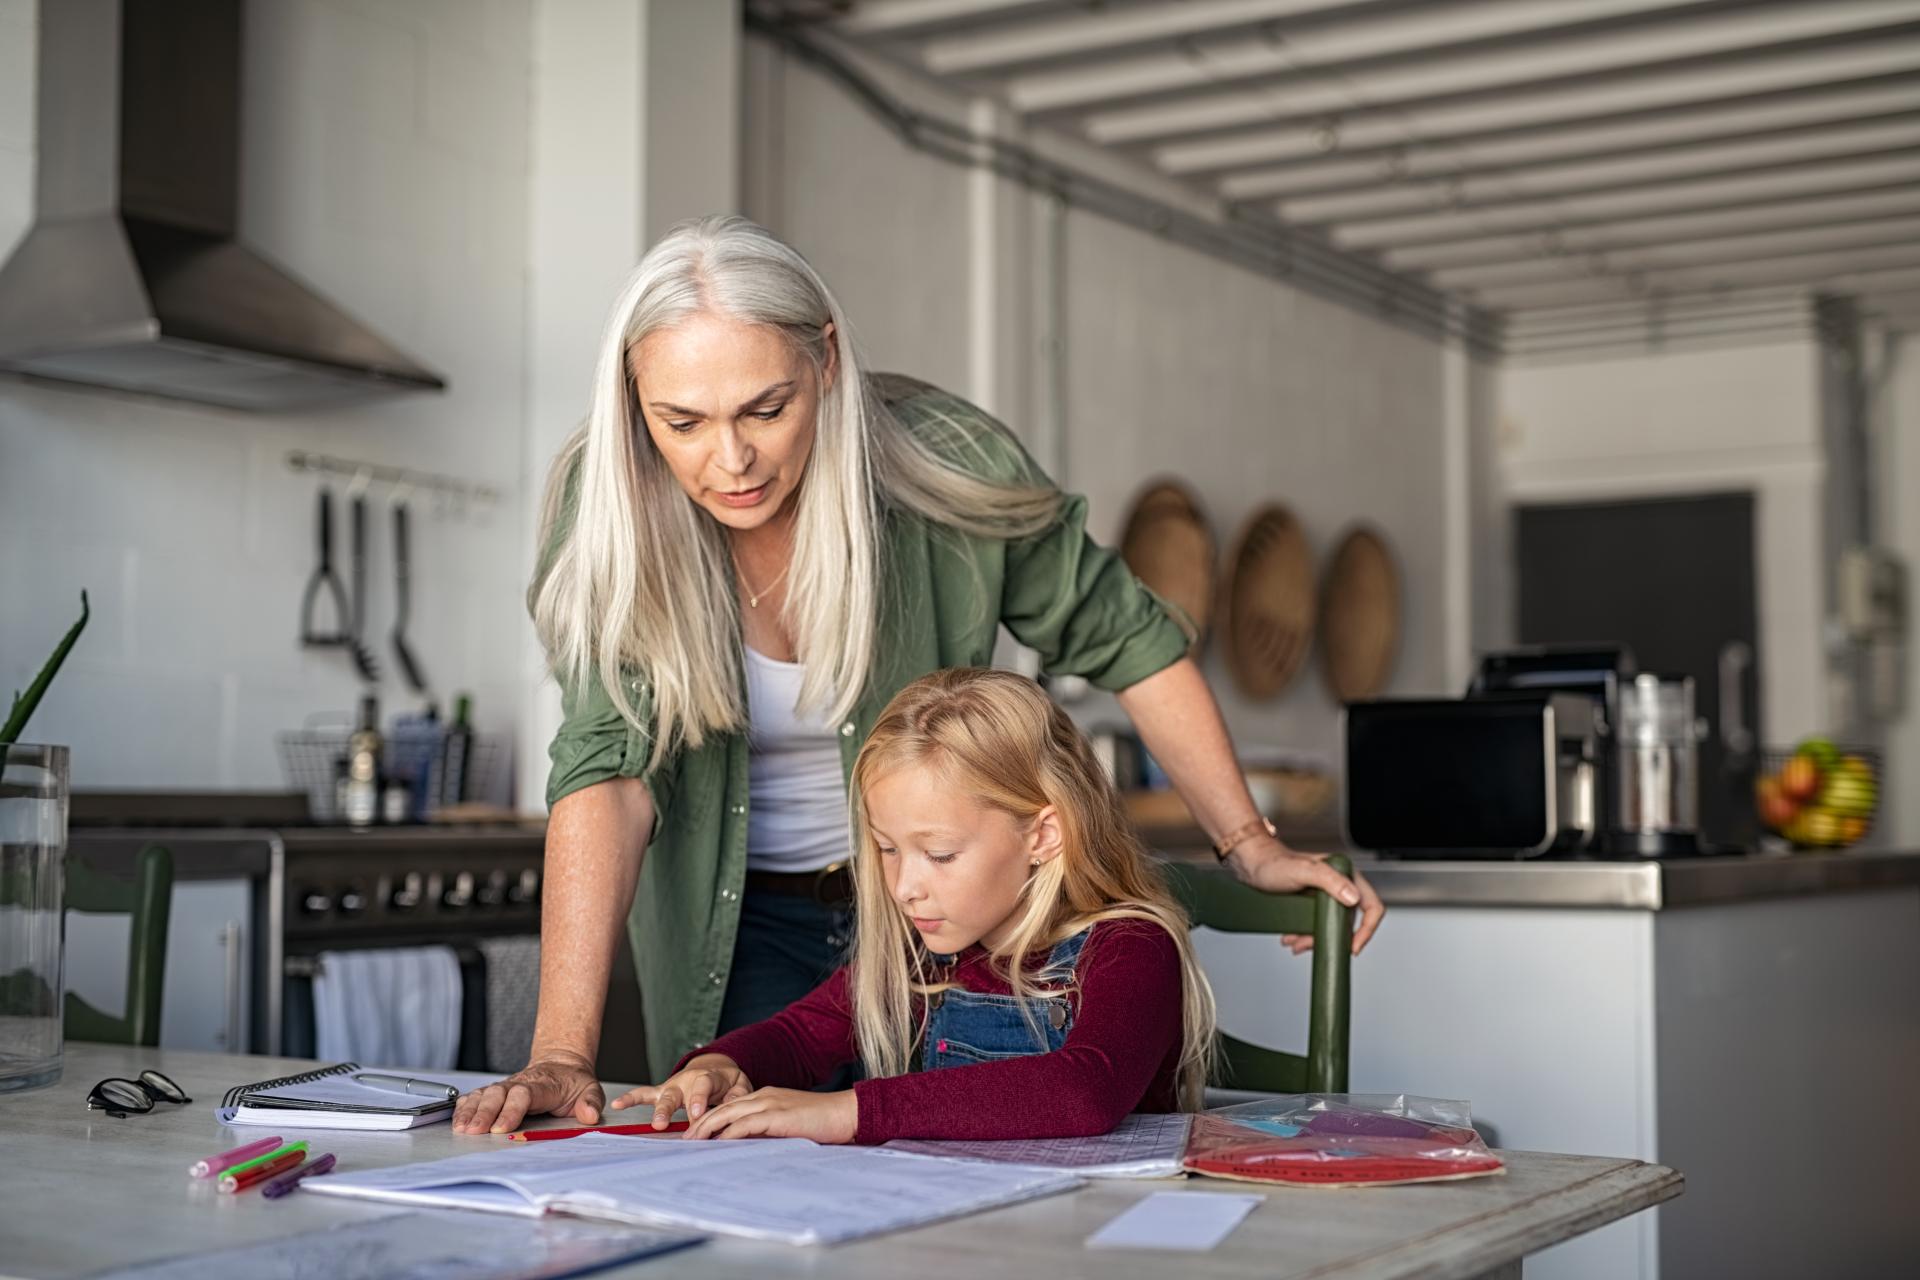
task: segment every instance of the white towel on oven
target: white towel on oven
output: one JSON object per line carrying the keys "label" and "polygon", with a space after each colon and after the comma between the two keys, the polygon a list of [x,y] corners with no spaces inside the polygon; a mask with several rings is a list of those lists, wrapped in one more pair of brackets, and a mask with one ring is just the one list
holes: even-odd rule
{"label": "white towel on oven", "polygon": [[369,1065],[444,1070],[456,1065],[460,1042],[463,984],[458,958],[450,948],[442,946],[322,952],[313,981],[315,1056],[331,1062],[352,1061]]}

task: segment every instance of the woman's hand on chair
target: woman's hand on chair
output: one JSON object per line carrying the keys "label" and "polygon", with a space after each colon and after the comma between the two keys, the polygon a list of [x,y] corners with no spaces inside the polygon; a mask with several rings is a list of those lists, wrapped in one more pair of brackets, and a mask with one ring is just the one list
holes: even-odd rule
{"label": "woman's hand on chair", "polygon": [[452,1125],[455,1134],[507,1133],[517,1129],[527,1115],[552,1114],[570,1116],[582,1125],[597,1125],[606,1098],[591,1061],[568,1055],[552,1055],[533,1061],[520,1072],[461,1097],[456,1105]]}
{"label": "woman's hand on chair", "polygon": [[697,1121],[709,1110],[752,1093],[752,1085],[740,1067],[729,1058],[719,1054],[704,1054],[688,1060],[684,1067],[659,1086],[640,1086],[614,1099],[610,1109],[617,1110],[650,1104],[654,1111],[652,1126],[657,1130],[665,1130],[675,1114],[684,1105],[690,1121]]}
{"label": "woman's hand on chair", "polygon": [[[1273,893],[1289,893],[1319,889],[1358,911],[1352,935],[1352,952],[1358,956],[1378,928],[1386,909],[1370,883],[1356,871],[1350,880],[1326,863],[1324,854],[1298,853],[1274,837],[1262,836],[1246,840],[1233,848],[1226,861],[1235,874],[1249,886]],[[1311,934],[1285,934],[1281,941],[1296,955],[1311,949],[1315,943]]]}

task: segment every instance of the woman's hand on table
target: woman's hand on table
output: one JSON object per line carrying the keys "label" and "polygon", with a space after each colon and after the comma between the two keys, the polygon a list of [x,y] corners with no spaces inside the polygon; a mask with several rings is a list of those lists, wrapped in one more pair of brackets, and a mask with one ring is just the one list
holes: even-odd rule
{"label": "woman's hand on table", "polygon": [[858,1112],[855,1092],[851,1089],[828,1093],[767,1087],[714,1108],[693,1123],[683,1136],[687,1139],[765,1137],[807,1138],[822,1144],[852,1143],[857,1132]]}
{"label": "woman's hand on table", "polygon": [[610,1109],[618,1110],[651,1104],[654,1112],[651,1126],[657,1130],[665,1130],[676,1112],[684,1105],[690,1121],[699,1121],[710,1109],[752,1094],[752,1086],[745,1073],[731,1059],[719,1054],[706,1054],[690,1059],[683,1068],[659,1086],[640,1086],[614,1099]]}
{"label": "woman's hand on table", "polygon": [[[1385,914],[1385,907],[1369,882],[1356,871],[1350,879],[1326,863],[1326,855],[1294,852],[1276,838],[1264,836],[1247,840],[1233,848],[1227,859],[1230,869],[1247,885],[1272,893],[1290,893],[1316,889],[1324,891],[1358,912],[1352,935],[1352,952],[1358,956],[1377,930]],[[1296,956],[1310,950],[1315,943],[1312,934],[1287,934],[1281,940]]]}
{"label": "woman's hand on table", "polygon": [[598,1124],[605,1097],[592,1063],[580,1058],[554,1056],[537,1060],[518,1073],[461,1097],[455,1107],[452,1124],[455,1134],[507,1133],[516,1129],[528,1115],[551,1114],[569,1116],[584,1126]]}

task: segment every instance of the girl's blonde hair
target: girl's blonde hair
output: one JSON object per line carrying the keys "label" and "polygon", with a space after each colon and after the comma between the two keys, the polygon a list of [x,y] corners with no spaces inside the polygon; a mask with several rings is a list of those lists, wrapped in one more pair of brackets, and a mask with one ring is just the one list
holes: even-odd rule
{"label": "girl's blonde hair", "polygon": [[[821,278],[796,251],[743,217],[711,217],[679,223],[647,253],[616,299],[599,348],[588,418],[557,456],[547,483],[540,520],[542,561],[528,598],[550,667],[567,688],[578,689],[595,673],[621,716],[654,738],[650,769],[681,745],[697,749],[710,734],[739,731],[748,719],[738,666],[739,622],[725,531],[683,492],[647,433],[629,360],[641,340],[701,313],[717,313],[776,330],[804,357],[821,387],[814,445],[795,501],[797,520],[783,616],[805,669],[798,708],[838,722],[851,713],[873,661],[881,600],[883,520],[892,506],[964,533],[1012,539],[1040,531],[1057,519],[1061,495],[1047,484],[999,483],[959,465],[980,431],[1000,430],[989,418],[939,423],[941,452],[902,427],[871,388],[847,318]],[[643,724],[624,675],[638,675],[652,691],[653,723]],[[837,369],[828,387],[829,341]]]}
{"label": "girl's blonde hair", "polygon": [[877,845],[858,798],[878,779],[904,766],[936,767],[953,787],[1023,822],[1054,806],[1064,840],[1061,854],[1034,870],[1025,886],[1016,926],[992,955],[1016,996],[1030,996],[1034,987],[1023,961],[1103,920],[1138,919],[1164,928],[1178,949],[1182,971],[1182,1042],[1177,1075],[1182,1109],[1199,1110],[1214,1051],[1215,1007],[1211,989],[1191,950],[1188,920],[1123,817],[1118,795],[1081,730],[1030,679],[1006,671],[954,667],[932,673],[906,686],[886,707],[854,763],[853,815],[857,912],[851,978],[853,1011],[862,1062],[873,1077],[904,1074],[924,1029],[924,997],[941,988],[930,976],[928,951],[889,893]]}

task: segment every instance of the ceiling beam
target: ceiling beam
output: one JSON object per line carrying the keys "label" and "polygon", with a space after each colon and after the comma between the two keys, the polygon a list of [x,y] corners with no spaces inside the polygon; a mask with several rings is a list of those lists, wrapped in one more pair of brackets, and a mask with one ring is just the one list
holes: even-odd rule
{"label": "ceiling beam", "polygon": [[1920,34],[1908,39],[1791,48],[1727,64],[1704,66],[1692,61],[1677,69],[1663,67],[1571,88],[1558,80],[1514,94],[1474,95],[1462,101],[1367,108],[1344,113],[1335,121],[1305,116],[1269,127],[1232,131],[1150,150],[1151,162],[1168,173],[1189,176],[1263,163],[1310,162],[1330,158],[1326,143],[1335,144],[1331,158],[1386,153],[1409,144],[1523,138],[1567,129],[1670,118],[1687,110],[1765,104],[1775,94],[1824,92],[1834,85],[1920,70]]}
{"label": "ceiling beam", "polygon": [[[1604,30],[1624,19],[1645,19],[1702,9],[1709,0],[1584,0],[1576,6],[1561,0],[1483,0],[1470,4],[1431,4],[1388,12],[1360,11],[1352,21],[1321,23],[1290,30],[1280,23],[1260,37],[1182,41],[1175,48],[1073,68],[1011,76],[1005,91],[1018,111],[1033,113],[1087,110],[1104,104],[1177,95],[1237,82],[1252,82],[1304,73],[1339,73],[1374,64],[1408,71],[1413,61],[1426,68],[1512,58],[1521,48],[1540,49],[1579,40],[1620,40],[1622,35]],[[1633,36],[1643,47],[1648,36],[1642,27]],[[1835,0],[1841,3],[1872,3],[1878,0]]]}
{"label": "ceiling beam", "polygon": [[1510,234],[1390,250],[1381,255],[1382,263],[1395,270],[1422,271],[1499,264],[1563,252],[1610,252],[1618,249],[1700,242],[1744,233],[1840,225],[1904,213],[1920,213],[1920,181],[1911,184],[1864,193],[1847,193],[1695,213],[1602,221],[1575,228],[1562,227],[1550,232]]}
{"label": "ceiling beam", "polygon": [[1543,254],[1528,260],[1489,265],[1446,269],[1429,273],[1431,283],[1448,290],[1477,290],[1607,274],[1650,273],[1777,259],[1828,251],[1920,245],[1920,212],[1840,224],[1727,237],[1681,245],[1624,250]]}
{"label": "ceiling beam", "polygon": [[950,28],[1001,21],[1020,14],[1062,8],[1061,0],[859,0],[850,12],[831,23],[831,29],[841,35],[851,37],[897,37],[932,28]]}
{"label": "ceiling beam", "polygon": [[1847,292],[1844,280],[1892,270],[1920,269],[1920,242],[1896,246],[1845,250],[1766,260],[1749,264],[1724,264],[1698,271],[1673,271],[1635,276],[1607,276],[1479,291],[1472,299],[1480,304],[1507,310],[1594,300],[1644,298],[1655,293],[1684,293],[1773,284],[1799,284],[1835,292]]}
{"label": "ceiling beam", "polygon": [[1567,195],[1464,210],[1336,224],[1327,231],[1333,243],[1347,249],[1395,248],[1504,232],[1554,230],[1564,225],[1587,224],[1619,218],[1697,212],[1709,209],[1744,207],[1819,194],[1903,185],[1920,179],[1920,152],[1903,151],[1895,155],[1818,161],[1786,169],[1668,184],[1635,190]]}
{"label": "ceiling beam", "polygon": [[1380,188],[1383,184],[1464,179],[1524,170],[1527,165],[1554,165],[1652,155],[1705,145],[1787,138],[1811,130],[1920,112],[1920,70],[1867,87],[1789,96],[1763,102],[1639,119],[1629,123],[1533,132],[1511,139],[1453,139],[1411,144],[1348,157],[1337,154],[1324,160],[1225,174],[1215,188],[1227,199],[1319,195]]}
{"label": "ceiling beam", "polygon": [[[1397,105],[1404,108],[1427,101],[1635,73],[1656,64],[1677,70],[1682,62],[1709,63],[1812,40],[1874,36],[1916,28],[1911,0],[1825,0],[1804,8],[1721,11],[1709,17],[1659,23],[1609,35],[1571,34],[1519,47],[1452,55],[1431,54],[1395,59],[1383,67],[1290,67],[1284,76],[1269,75],[1224,91],[1179,94],[1167,102],[1084,114],[1082,129],[1094,141],[1107,144],[1145,142],[1293,117]],[[1085,108],[1083,103],[1053,103],[1053,95],[1021,96],[1016,85],[1008,86],[1012,104],[1025,113]],[[1222,77],[1228,69],[1210,58],[1208,67]]]}
{"label": "ceiling beam", "polygon": [[919,57],[927,68],[937,74],[980,73],[1055,59],[1257,27],[1283,19],[1364,6],[1364,0],[1189,0],[1184,4],[1143,6],[1102,12],[1079,12],[975,33],[934,38],[921,43]]}
{"label": "ceiling beam", "polygon": [[1864,155],[1920,146],[1920,109],[1876,122],[1831,124],[1789,134],[1735,142],[1714,141],[1602,160],[1581,159],[1438,181],[1405,182],[1371,191],[1284,199],[1275,208],[1283,220],[1297,224],[1315,224],[1384,217],[1448,208],[1474,208],[1556,195],[1625,190],[1777,168],[1846,155]]}

